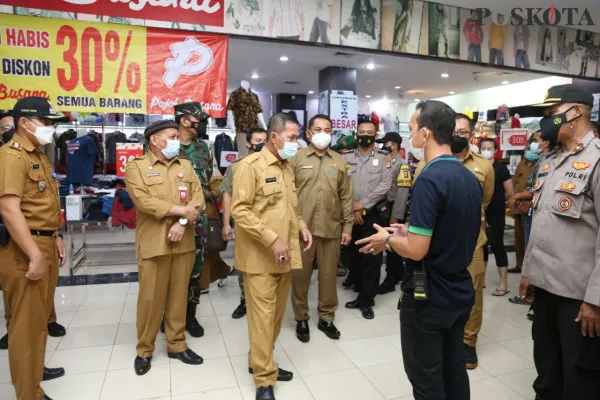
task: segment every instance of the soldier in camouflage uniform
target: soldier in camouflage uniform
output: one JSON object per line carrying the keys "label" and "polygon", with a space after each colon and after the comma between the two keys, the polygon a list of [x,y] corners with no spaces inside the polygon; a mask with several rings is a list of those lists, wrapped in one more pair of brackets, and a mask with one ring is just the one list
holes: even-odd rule
{"label": "soldier in camouflage uniform", "polygon": [[[205,199],[210,199],[209,181],[213,172],[213,157],[206,132],[207,122],[209,116],[203,112],[201,104],[197,101],[179,104],[174,106],[176,122],[179,126],[179,139],[181,143],[180,158],[187,158],[191,163],[201,183]],[[190,278],[186,318],[186,330],[194,337],[200,337],[204,335],[204,330],[196,318],[196,309],[200,299],[200,284],[204,261],[204,253],[205,235],[196,235],[196,255],[194,267]],[[207,226],[206,210],[204,209],[197,224],[201,224],[201,232],[206,232]]]}

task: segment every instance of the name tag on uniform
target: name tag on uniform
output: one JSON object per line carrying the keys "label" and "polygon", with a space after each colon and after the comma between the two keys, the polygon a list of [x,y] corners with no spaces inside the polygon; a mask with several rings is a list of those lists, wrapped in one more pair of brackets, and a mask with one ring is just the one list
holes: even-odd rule
{"label": "name tag on uniform", "polygon": [[147,177],[153,177],[160,176],[160,173],[159,172],[155,172],[153,173],[149,173],[148,172]]}
{"label": "name tag on uniform", "polygon": [[301,169],[311,169],[314,167],[311,165],[303,165],[302,164]]}
{"label": "name tag on uniform", "polygon": [[270,178],[266,178],[265,182],[267,183],[271,183],[276,182],[276,178],[274,177]]}
{"label": "name tag on uniform", "polygon": [[379,165],[379,161],[378,159],[374,159],[372,163],[372,164],[374,167],[378,167]]}
{"label": "name tag on uniform", "polygon": [[189,201],[189,197],[188,188],[184,186],[180,186],[178,189],[179,195],[179,200],[185,202]]}
{"label": "name tag on uniform", "polygon": [[32,169],[33,169],[35,170],[40,168],[40,165],[38,164],[32,164]]}

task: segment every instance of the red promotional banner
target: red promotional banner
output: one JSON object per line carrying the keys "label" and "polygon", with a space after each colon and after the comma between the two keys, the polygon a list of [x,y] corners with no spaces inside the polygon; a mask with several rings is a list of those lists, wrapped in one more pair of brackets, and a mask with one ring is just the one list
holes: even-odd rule
{"label": "red promotional banner", "polygon": [[205,112],[216,119],[226,117],[227,62],[228,48],[227,36],[205,33],[177,32],[147,28],[147,105],[149,114],[173,114],[173,105],[189,101],[201,101]]}
{"label": "red promotional banner", "polygon": [[57,11],[139,19],[185,23],[222,27],[224,23],[224,0],[3,0],[2,4],[7,5]]}

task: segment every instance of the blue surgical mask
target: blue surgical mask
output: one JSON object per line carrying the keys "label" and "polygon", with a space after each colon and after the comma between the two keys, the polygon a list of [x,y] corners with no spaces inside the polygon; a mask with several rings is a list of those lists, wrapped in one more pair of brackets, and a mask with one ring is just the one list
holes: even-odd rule
{"label": "blue surgical mask", "polygon": [[539,159],[539,155],[537,154],[532,151],[526,151],[525,154],[525,158],[529,161],[536,161]]}
{"label": "blue surgical mask", "polygon": [[539,144],[535,142],[532,142],[530,146],[531,152],[535,154],[539,154],[541,153],[541,149]]}
{"label": "blue surgical mask", "polygon": [[277,149],[277,151],[279,155],[282,160],[286,160],[295,156],[297,152],[299,146],[298,143],[294,143],[285,141],[278,135],[277,136],[284,144],[284,148],[282,149]]}
{"label": "blue surgical mask", "polygon": [[166,143],[166,147],[162,149],[161,150],[164,156],[170,160],[178,155],[180,151],[180,141],[178,140],[167,140],[163,139]]}

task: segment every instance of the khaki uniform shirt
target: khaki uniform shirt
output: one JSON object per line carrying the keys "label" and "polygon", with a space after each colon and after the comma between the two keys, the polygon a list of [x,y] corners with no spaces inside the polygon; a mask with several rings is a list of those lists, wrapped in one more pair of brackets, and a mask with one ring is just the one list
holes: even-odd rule
{"label": "khaki uniform shirt", "polygon": [[[127,189],[136,207],[136,253],[138,258],[147,259],[159,256],[195,251],[195,236],[193,223],[188,223],[182,240],[178,243],[168,243],[167,237],[169,230],[180,218],[173,216],[167,218],[167,214],[174,205],[184,206],[191,205],[201,210],[206,204],[202,192],[201,184],[191,164],[188,160],[176,158],[166,163],[161,162],[152,152],[148,153],[127,163],[125,175]],[[179,187],[186,187],[189,201],[180,201]]]}
{"label": "khaki uniform shirt", "polygon": [[[262,151],[243,158],[237,165],[233,177],[232,214],[236,227],[235,266],[241,271],[253,274],[270,274],[285,273],[293,269],[302,269],[302,264],[299,233],[306,225],[298,213],[296,189],[293,171],[289,163],[280,161],[265,147]],[[291,256],[290,264],[280,267],[275,264],[271,246],[278,237],[288,246]]]}
{"label": "khaki uniform shirt", "polygon": [[535,185],[533,202],[534,214],[532,229],[523,265],[523,276],[528,277],[531,284],[559,296],[583,301],[600,307],[600,236],[599,232],[600,222],[600,142],[590,131],[574,152],[566,153],[559,151],[549,156],[540,167]]}
{"label": "khaki uniform shirt", "polygon": [[21,200],[21,209],[30,230],[51,231],[58,231],[61,225],[59,191],[58,193],[59,184],[55,177],[51,166],[48,160],[42,152],[31,144],[26,142],[19,134],[15,134],[10,142],[0,148],[0,197],[8,195],[18,196]]}
{"label": "khaki uniform shirt", "polygon": [[368,154],[361,154],[359,149],[343,153],[343,158],[349,164],[354,193],[354,201],[358,201],[363,205],[366,210],[370,210],[378,203],[386,199],[386,195],[391,186],[392,170],[392,163],[386,161],[386,156],[387,152],[379,151],[373,148]]}
{"label": "khaki uniform shirt", "polygon": [[233,175],[235,170],[236,164],[242,159],[238,159],[230,164],[227,168],[226,172],[221,182],[220,187],[220,191],[223,193],[227,193],[232,196],[233,186]]}
{"label": "khaki uniform shirt", "polygon": [[527,181],[530,174],[533,169],[535,162],[531,162],[523,158],[517,166],[512,180],[513,184],[514,193],[519,193],[525,191]]}
{"label": "khaki uniform shirt", "polygon": [[386,195],[388,202],[393,203],[393,206],[391,216],[402,222],[405,217],[408,204],[408,200],[412,183],[412,176],[409,165],[405,163],[401,156],[397,155],[392,161],[392,179],[391,186]]}
{"label": "khaki uniform shirt", "polygon": [[[482,156],[473,152],[469,148],[464,156],[458,155],[462,163],[467,168],[478,178],[483,190],[483,198],[481,218],[481,226],[479,235],[476,246],[476,251],[482,248],[487,242],[485,213],[494,193],[495,176],[492,164]],[[470,267],[472,275],[476,275],[484,272],[484,263],[473,263]],[[415,172],[415,180],[426,164],[424,161],[421,161],[418,166]],[[476,271],[473,267],[477,267]]]}
{"label": "khaki uniform shirt", "polygon": [[351,234],[354,221],[353,214],[353,193],[352,182],[349,172],[350,168],[342,156],[329,148],[323,157],[319,157],[312,146],[299,151],[297,155],[290,160],[290,164],[294,171],[296,186],[298,190],[298,202],[300,214],[314,236],[333,239],[340,238],[342,233]]}

